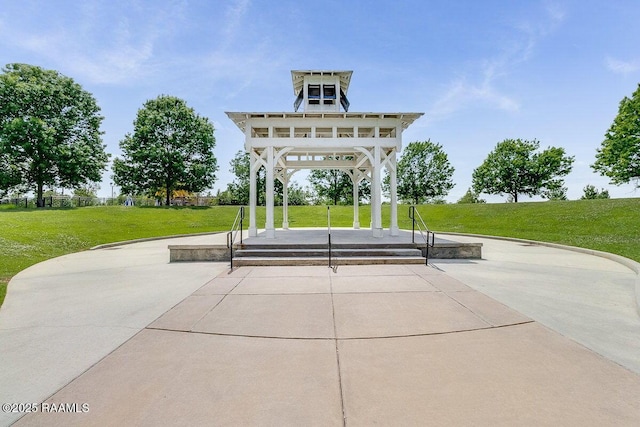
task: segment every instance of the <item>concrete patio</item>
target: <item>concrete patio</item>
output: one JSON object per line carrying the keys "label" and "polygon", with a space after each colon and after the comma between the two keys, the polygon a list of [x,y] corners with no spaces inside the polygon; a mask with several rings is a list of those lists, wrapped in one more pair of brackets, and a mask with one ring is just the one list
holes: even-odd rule
{"label": "concrete patio", "polygon": [[[87,403],[88,412],[26,414],[16,425],[420,425],[639,425],[640,415],[640,325],[634,293],[636,274],[618,263],[600,257],[549,247],[471,237],[456,238],[484,244],[484,260],[439,261],[428,265],[339,266],[335,271],[325,267],[242,267],[229,274],[224,263],[168,264],[167,244],[211,242],[221,236],[201,236],[128,245],[64,256],[27,269],[12,280],[5,305],[0,310],[0,402]],[[10,424],[24,414],[1,413],[0,424]]]}

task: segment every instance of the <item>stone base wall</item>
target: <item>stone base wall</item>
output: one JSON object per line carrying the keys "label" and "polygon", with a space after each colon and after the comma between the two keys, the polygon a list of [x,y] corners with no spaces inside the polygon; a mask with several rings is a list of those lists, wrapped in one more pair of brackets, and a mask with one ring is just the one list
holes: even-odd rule
{"label": "stone base wall", "polygon": [[226,245],[170,245],[168,246],[170,253],[170,262],[220,262],[229,261],[230,253]]}
{"label": "stone base wall", "polygon": [[[481,259],[482,243],[437,243],[434,247],[429,248],[429,259]],[[426,249],[426,245],[418,245],[418,247],[422,252],[422,256],[425,256]]]}

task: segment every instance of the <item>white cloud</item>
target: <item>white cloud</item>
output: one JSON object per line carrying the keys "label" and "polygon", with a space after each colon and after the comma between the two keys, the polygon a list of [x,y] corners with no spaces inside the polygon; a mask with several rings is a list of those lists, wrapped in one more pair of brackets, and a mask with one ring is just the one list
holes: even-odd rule
{"label": "white cloud", "polygon": [[428,120],[438,120],[443,119],[460,110],[472,107],[490,108],[510,112],[517,112],[521,106],[513,97],[501,92],[496,85],[507,74],[509,67],[509,55],[504,55],[492,60],[484,61],[478,74],[482,78],[475,81],[467,77],[460,77],[452,81],[445,92],[432,106],[427,114]]}
{"label": "white cloud", "polygon": [[493,84],[493,79],[489,73],[483,82],[477,83],[470,83],[463,78],[453,81],[444,95],[439,98],[433,105],[427,115],[428,119],[435,120],[442,119],[458,111],[475,105],[485,106],[509,112],[517,112],[520,107],[519,103],[511,97],[499,91]]}
{"label": "white cloud", "polygon": [[[33,63],[56,69],[84,83],[131,86],[143,83],[148,84],[185,71],[185,65],[190,68],[178,84],[185,85],[196,76],[208,82],[225,81],[228,98],[234,96],[272,69],[278,68],[287,54],[280,49],[274,49],[270,32],[263,30],[256,44],[255,37],[259,29],[247,22],[252,6],[251,0],[236,0],[210,4],[204,7],[195,7],[182,0],[154,3],[105,0],[83,1],[78,7],[62,11],[53,6],[41,7],[36,5],[30,13],[14,12],[20,19],[6,20],[0,10],[0,46],[5,45],[34,57]],[[198,32],[198,37],[207,38],[208,52],[186,49],[178,51],[172,49],[176,34],[180,37],[189,38],[200,25],[207,25],[206,30]],[[192,16],[198,10],[200,15]]]}
{"label": "white cloud", "polygon": [[630,61],[625,61],[609,57],[606,57],[606,67],[611,71],[618,74],[624,74],[624,75],[636,72],[640,70],[640,60]]}
{"label": "white cloud", "polygon": [[509,112],[516,112],[520,109],[520,105],[515,96],[504,92],[499,88],[501,83],[517,65],[529,61],[539,41],[550,34],[564,21],[565,11],[556,3],[550,1],[545,3],[543,19],[538,20],[521,22],[514,26],[515,32],[507,37],[510,41],[493,57],[479,62],[475,70],[463,72],[463,77],[457,78],[451,82],[444,94],[433,104],[428,114],[431,120],[443,119],[457,111],[474,106],[487,107]]}
{"label": "white cloud", "polygon": [[[21,19],[29,21],[30,26],[20,21],[4,23],[0,35],[6,43],[23,50],[52,64],[63,72],[92,83],[115,84],[128,82],[133,83],[142,78],[148,77],[149,66],[154,57],[155,47],[159,40],[170,35],[175,27],[175,22],[179,21],[185,4],[178,2],[160,8],[128,6],[126,14],[122,14],[122,5],[99,1],[97,2],[85,2],[72,13],[57,15],[55,9],[49,10],[43,7],[39,15],[26,16]],[[31,27],[29,32],[22,29]]]}

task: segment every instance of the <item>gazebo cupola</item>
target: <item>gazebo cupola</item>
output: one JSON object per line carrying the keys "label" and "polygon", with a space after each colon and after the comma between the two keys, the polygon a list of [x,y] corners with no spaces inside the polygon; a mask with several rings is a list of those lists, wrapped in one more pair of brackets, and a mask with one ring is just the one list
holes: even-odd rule
{"label": "gazebo cupola", "polygon": [[349,108],[349,102],[346,96],[351,78],[352,71],[297,71],[295,70],[291,72],[295,98],[294,109],[297,112],[302,104],[304,112],[339,112],[341,105],[344,112],[348,112]]}
{"label": "gazebo cupola", "polygon": [[348,174],[353,182],[354,215],[353,228],[360,228],[359,217],[359,185],[364,179],[371,182],[371,229],[373,237],[382,237],[384,232],[382,222],[382,179],[383,169],[387,169],[390,180],[390,217],[389,234],[398,235],[396,181],[396,156],[402,147],[402,132],[424,113],[394,113],[349,112],[350,103],[346,97],[353,71],[310,70],[306,71],[292,70],[291,74],[295,99],[293,112],[226,112],[228,116],[245,135],[245,150],[250,154],[250,185],[249,236],[256,236],[257,173],[263,166],[266,171],[266,209],[265,238],[275,238],[274,211],[274,179],[283,183],[283,229],[287,229],[289,224],[287,187],[293,174],[302,169],[339,169]]}

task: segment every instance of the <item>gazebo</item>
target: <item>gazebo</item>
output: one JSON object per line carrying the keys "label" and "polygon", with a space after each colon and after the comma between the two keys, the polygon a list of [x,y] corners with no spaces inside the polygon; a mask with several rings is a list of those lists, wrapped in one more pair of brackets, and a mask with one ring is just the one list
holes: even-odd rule
{"label": "gazebo", "polygon": [[292,70],[291,74],[295,99],[293,112],[226,112],[228,116],[245,135],[245,149],[250,155],[250,183],[249,236],[257,236],[256,212],[257,194],[256,178],[259,168],[266,167],[266,211],[265,238],[275,238],[274,209],[274,180],[278,179],[283,185],[283,229],[289,229],[287,188],[293,174],[302,169],[338,169],[347,172],[353,181],[354,209],[353,228],[359,229],[359,184],[365,179],[371,182],[371,232],[374,237],[383,237],[382,210],[382,169],[386,168],[390,177],[390,197],[391,217],[389,227],[390,236],[398,235],[396,177],[397,153],[402,149],[402,132],[424,113],[398,113],[349,112],[349,102],[347,97],[352,71],[310,70]]}

